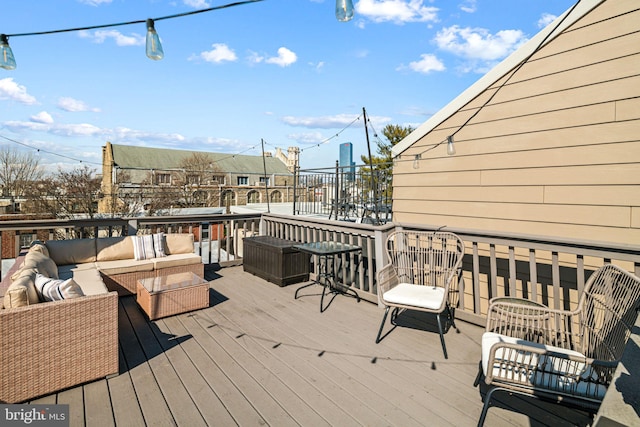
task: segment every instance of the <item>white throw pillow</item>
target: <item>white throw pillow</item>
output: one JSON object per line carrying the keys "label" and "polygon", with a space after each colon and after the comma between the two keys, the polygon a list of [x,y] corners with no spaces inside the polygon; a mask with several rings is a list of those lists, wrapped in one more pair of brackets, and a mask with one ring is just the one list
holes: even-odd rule
{"label": "white throw pillow", "polygon": [[72,278],[64,280],[60,279],[53,279],[37,273],[35,280],[35,286],[39,296],[42,301],[51,301],[75,298],[84,296],[84,294],[79,286]]}
{"label": "white throw pillow", "polygon": [[156,256],[154,249],[154,243],[152,235],[143,235],[139,236],[132,236],[133,245],[134,249],[134,258],[137,260],[142,260],[155,258]]}
{"label": "white throw pillow", "polygon": [[157,233],[153,234],[153,242],[155,254],[156,257],[164,257],[166,256],[165,249],[165,234],[162,232]]}

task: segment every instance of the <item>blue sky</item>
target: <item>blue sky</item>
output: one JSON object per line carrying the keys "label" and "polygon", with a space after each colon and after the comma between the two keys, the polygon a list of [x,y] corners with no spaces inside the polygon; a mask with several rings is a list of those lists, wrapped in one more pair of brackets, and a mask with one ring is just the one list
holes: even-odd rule
{"label": "blue sky", "polygon": [[[373,151],[377,134],[388,124],[418,126],[572,5],[576,0],[354,0],[355,18],[345,24],[335,20],[333,0],[266,0],[232,8],[155,22],[166,56],[159,62],[145,57],[145,24],[57,34],[13,37],[8,38],[18,65],[14,71],[0,69],[0,145],[38,153],[42,165],[51,171],[88,165],[100,172],[101,148],[107,142],[154,147],[259,155],[262,138],[268,150],[299,146],[301,168],[331,167],[339,157],[339,143],[352,142],[356,164],[367,151],[362,109],[366,108]],[[0,34],[18,34],[142,20],[227,4],[233,1],[186,0],[3,0],[0,18]]]}

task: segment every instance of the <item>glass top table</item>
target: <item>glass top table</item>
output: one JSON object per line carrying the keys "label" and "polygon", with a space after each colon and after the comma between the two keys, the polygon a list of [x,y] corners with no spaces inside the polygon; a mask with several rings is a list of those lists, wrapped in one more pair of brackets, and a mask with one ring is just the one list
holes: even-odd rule
{"label": "glass top table", "polygon": [[340,242],[328,241],[323,241],[321,242],[313,242],[294,245],[293,247],[301,251],[320,256],[329,255],[336,255],[344,253],[359,251],[362,250],[360,246],[353,245]]}
{"label": "glass top table", "polygon": [[324,297],[327,292],[335,294],[344,294],[351,293],[359,302],[360,298],[356,291],[345,284],[341,283],[338,277],[338,270],[335,265],[337,256],[357,252],[363,250],[360,246],[331,241],[320,241],[293,245],[294,249],[316,256],[319,260],[319,272],[315,280],[298,288],[295,293],[294,299],[298,299],[298,292],[303,289],[317,284],[322,285],[323,289],[320,304],[320,312],[323,312],[330,304],[333,298],[329,302],[325,308],[324,303]]}

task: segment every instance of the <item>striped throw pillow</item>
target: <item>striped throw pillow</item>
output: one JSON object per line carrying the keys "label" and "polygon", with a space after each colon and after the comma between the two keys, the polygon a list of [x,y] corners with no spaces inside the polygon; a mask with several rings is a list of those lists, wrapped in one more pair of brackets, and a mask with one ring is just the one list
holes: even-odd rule
{"label": "striped throw pillow", "polygon": [[155,254],[156,257],[164,257],[166,256],[165,249],[165,234],[162,232],[157,233],[153,234],[153,242]]}
{"label": "striped throw pillow", "polygon": [[155,258],[155,254],[153,240],[153,235],[142,235],[140,236],[132,236],[133,245],[134,251],[134,258],[137,260],[143,260],[148,259]]}
{"label": "striped throw pillow", "polygon": [[37,273],[35,279],[35,284],[36,290],[41,301],[43,302],[61,300],[80,297],[85,295],[80,287],[72,278],[64,280],[60,279],[54,279]]}

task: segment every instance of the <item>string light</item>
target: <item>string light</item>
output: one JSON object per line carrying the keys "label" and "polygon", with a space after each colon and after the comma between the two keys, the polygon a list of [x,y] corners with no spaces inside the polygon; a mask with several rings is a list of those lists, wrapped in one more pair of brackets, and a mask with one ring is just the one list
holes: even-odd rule
{"label": "string light", "polygon": [[[30,145],[5,136],[0,134],[0,138],[4,139],[8,141],[19,145],[36,151],[36,156],[40,156],[42,153],[62,158],[80,163],[92,164],[93,165],[101,166],[104,164],[97,162],[93,162],[72,157],[35,147]],[[258,145],[255,145],[237,153],[222,157],[213,162],[216,163],[230,158],[234,158],[239,155],[241,155],[249,151],[257,149]],[[148,168],[142,168],[145,170]]]}
{"label": "string light", "polygon": [[16,64],[14,56],[8,42],[8,37],[4,34],[0,34],[0,67],[8,70],[12,70],[16,68]]}
{"label": "string light", "polygon": [[[456,148],[455,150],[453,135],[449,135],[447,138],[430,147],[419,153],[414,156],[412,165],[414,170],[420,167],[418,162],[422,159],[422,155],[432,150],[445,143],[447,143],[447,155],[451,156],[456,154]],[[400,157],[399,155],[396,157]]]}
{"label": "string light", "polygon": [[355,119],[334,135],[320,142],[313,146],[307,147],[303,149],[300,150],[301,153],[309,149],[314,148],[320,147],[322,145],[327,143],[333,139],[337,138],[342,133],[347,129],[352,126],[355,122],[359,121],[362,116],[362,114],[355,118]]}
{"label": "string light", "polygon": [[[218,6],[155,18],[107,24],[71,28],[27,33],[5,34],[0,34],[0,67],[8,70],[12,70],[16,68],[16,62],[9,44],[8,39],[12,37],[30,36],[82,31],[131,25],[145,23],[147,27],[146,48],[146,53],[149,58],[155,60],[159,60],[163,58],[164,54],[159,37],[155,29],[155,22],[162,20],[177,18],[197,14],[253,3],[264,1],[265,0],[244,0]],[[336,0],[336,18],[343,23],[353,18],[353,7],[352,0]]]}
{"label": "string light", "polygon": [[354,9],[353,5],[352,0],[336,0],[336,5],[335,12],[337,20],[341,22],[345,22],[349,21],[353,18],[354,14]]}
{"label": "string light", "polygon": [[36,155],[38,156],[43,153],[51,155],[81,163],[92,164],[102,166],[102,163],[86,161],[54,152],[49,151],[39,148],[37,148],[27,144],[2,135],[0,137],[8,141],[19,145],[36,151]]}
{"label": "string light", "polygon": [[171,19],[181,17],[213,11],[262,1],[264,0],[245,0],[208,8],[150,19],[139,20],[108,24],[53,30],[27,33],[7,34],[0,35],[0,67],[9,70],[16,69],[16,63],[8,43],[9,38],[14,37],[44,35],[71,32],[83,31],[104,28],[110,28],[145,23],[147,26],[147,40],[146,51],[149,58],[156,60],[162,59],[164,55],[160,41],[154,27],[154,23],[161,20]]}
{"label": "string light", "polygon": [[154,19],[147,19],[146,22],[147,27],[146,44],[146,53],[147,57],[153,60],[161,60],[164,56],[164,52],[161,44],[160,39],[155,29],[154,23]]}

